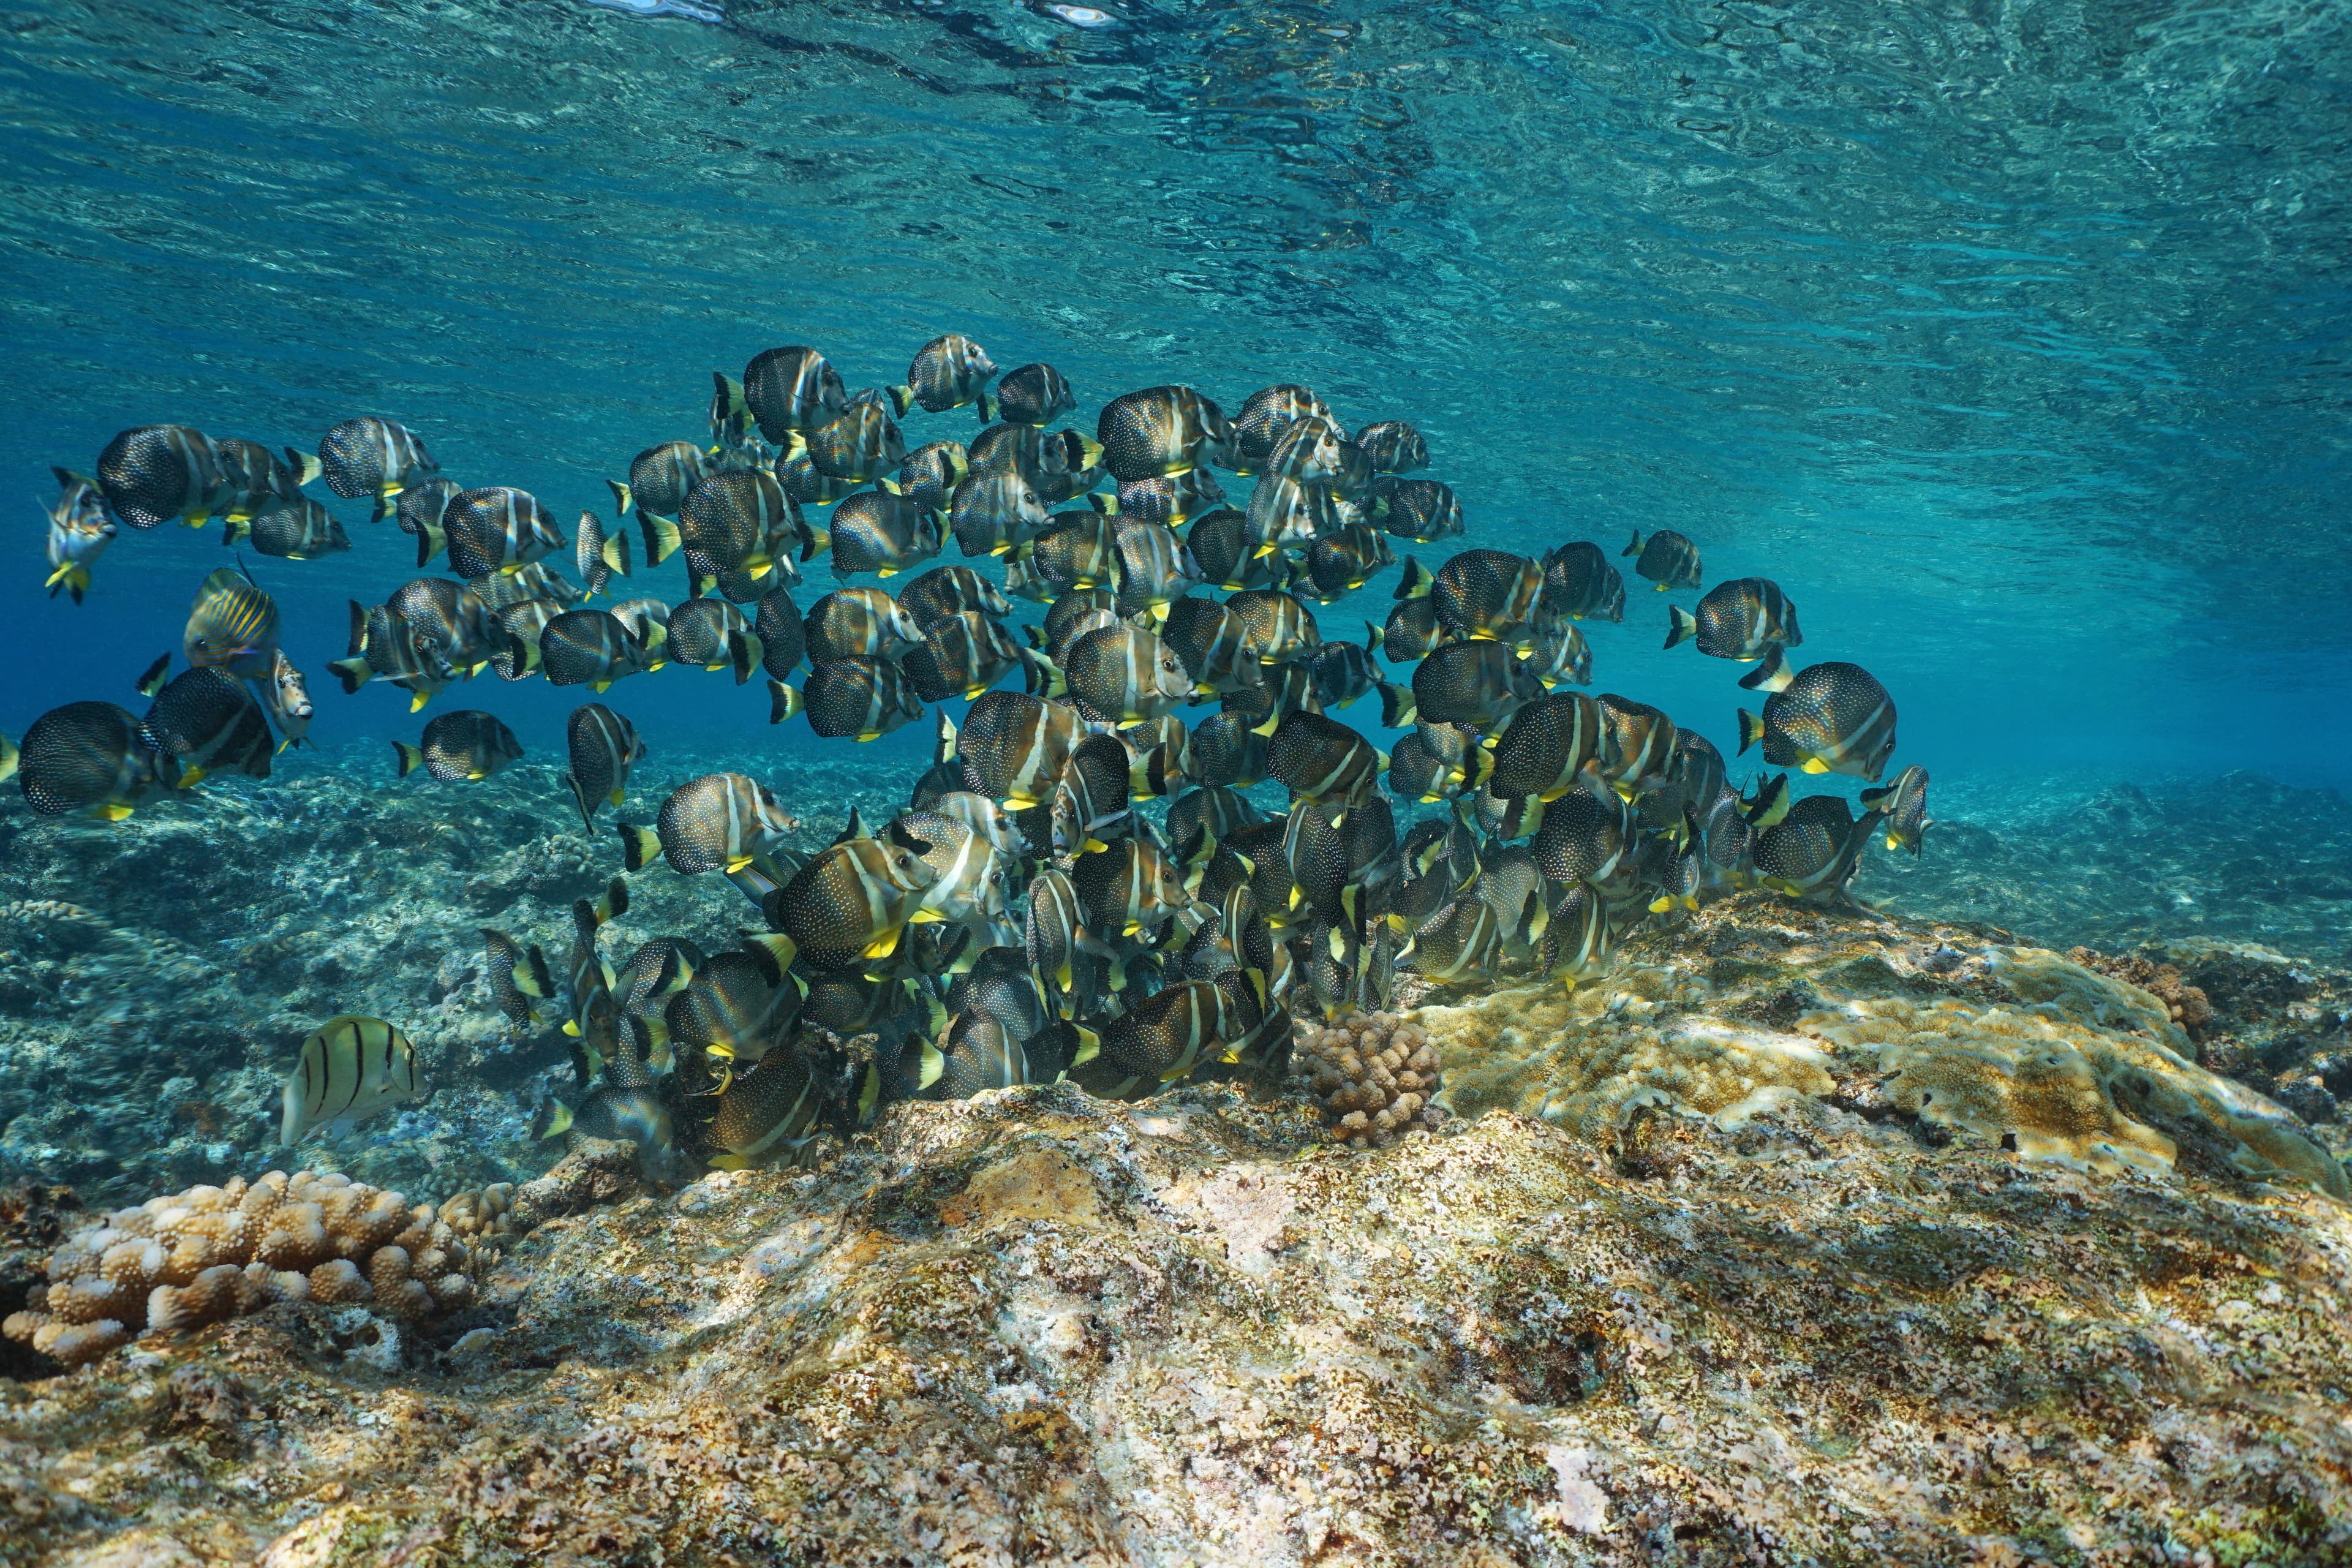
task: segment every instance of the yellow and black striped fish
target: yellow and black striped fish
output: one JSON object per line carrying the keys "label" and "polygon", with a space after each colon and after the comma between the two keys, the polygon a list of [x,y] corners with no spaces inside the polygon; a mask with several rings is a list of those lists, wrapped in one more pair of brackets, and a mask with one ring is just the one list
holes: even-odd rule
{"label": "yellow and black striped fish", "polygon": [[886,409],[870,404],[854,404],[807,436],[807,455],[820,473],[837,479],[861,483],[877,479],[898,468],[908,455],[903,435]]}
{"label": "yellow and black striped fish", "polygon": [[1885,788],[1864,790],[1859,797],[1864,808],[1885,813],[1885,847],[1889,849],[1908,848],[1916,857],[1922,854],[1925,829],[1935,824],[1926,814],[1928,774],[1925,767],[1916,763],[1906,767]]}
{"label": "yellow and black striped fish", "polygon": [[762,663],[763,648],[751,618],[739,606],[723,599],[696,598],[672,606],[666,626],[665,651],[671,662],[698,666],[709,671],[732,670],[736,685],[743,685]]}
{"label": "yellow and black striped fish", "polygon": [[1687,537],[1673,530],[1658,530],[1645,542],[1636,528],[1622,555],[1637,557],[1634,567],[1637,574],[1654,583],[1657,591],[1664,592],[1675,587],[1697,587],[1703,580],[1700,552]]}
{"label": "yellow and black striped fish", "polygon": [[1340,721],[1302,711],[1285,716],[1268,743],[1268,772],[1297,796],[1309,801],[1356,804],[1369,798],[1377,787],[1380,775],[1387,770],[1390,761],[1360,732]]}
{"label": "yellow and black striped fish", "polygon": [[1154,633],[1124,625],[1110,625],[1089,631],[1071,642],[1058,664],[1074,704],[1084,718],[1101,723],[1126,724],[1155,719],[1172,712],[1195,696],[1195,684],[1174,650]]}
{"label": "yellow and black striped fish", "polygon": [[1278,384],[1255,391],[1241,405],[1233,420],[1232,468],[1240,474],[1260,473],[1275,447],[1292,422],[1304,417],[1332,418],[1331,410],[1315,392],[1300,384]]}
{"label": "yellow and black striped fish", "polygon": [[1048,803],[1072,751],[1091,727],[1069,704],[1020,693],[992,690],[973,701],[960,732],[943,712],[938,762],[960,762],[970,788],[1018,812]]}
{"label": "yellow and black striped fish", "polygon": [[1724,581],[1702,595],[1694,613],[1670,605],[1666,649],[1695,638],[1701,654],[1742,662],[1762,658],[1774,646],[1793,647],[1802,643],[1796,610],[1778,584],[1766,578],[1750,577]]}
{"label": "yellow and black striped fish", "polygon": [[1296,595],[1282,590],[1262,589],[1235,593],[1225,603],[1225,609],[1242,619],[1265,664],[1279,664],[1320,645],[1322,640],[1314,615]]}
{"label": "yellow and black striped fish", "polygon": [[996,393],[996,417],[1018,425],[1044,426],[1060,414],[1075,408],[1077,403],[1070,383],[1057,369],[1045,363],[1031,363],[1006,373],[999,381]]}
{"label": "yellow and black striped fish", "polygon": [[422,1074],[413,1042],[400,1029],[380,1018],[345,1014],[330,1020],[304,1040],[284,1089],[280,1147],[293,1147],[309,1130],[326,1122],[355,1121],[391,1105],[416,1100],[424,1093]]}
{"label": "yellow and black striped fish", "polygon": [[1365,453],[1374,470],[1381,473],[1402,474],[1428,465],[1429,456],[1425,439],[1414,426],[1406,421],[1390,420],[1369,423],[1355,433],[1353,440]]}
{"label": "yellow and black striped fish", "polygon": [[278,611],[274,600],[237,569],[222,566],[205,577],[195,598],[184,634],[183,652],[193,666],[219,668],[241,679],[261,679],[268,673],[278,644]]}
{"label": "yellow and black striped fish", "polygon": [[796,701],[783,695],[792,689],[771,681],[771,693],[778,701],[770,721],[776,722],[804,707],[813,729],[822,738],[849,738],[861,742],[871,742],[924,716],[927,709],[906,669],[887,659],[865,655],[814,662]]}
{"label": "yellow and black striped fish", "polygon": [[1601,759],[1606,738],[1601,710],[1592,699],[1574,692],[1548,696],[1529,702],[1514,712],[1492,751],[1492,775],[1485,781],[1498,796],[1533,796],[1549,803],[1575,789],[1588,768]]}
{"label": "yellow and black striped fish", "polygon": [[245,683],[215,668],[184,670],[160,689],[141,726],[152,747],[178,763],[178,788],[191,788],[211,773],[236,772],[257,777],[268,777],[275,745],[265,711]]}
{"label": "yellow and black striped fish", "polygon": [[1545,694],[1538,679],[1503,643],[1488,640],[1450,642],[1433,649],[1415,668],[1411,686],[1419,717],[1426,721],[1464,723],[1486,732],[1496,732],[1519,707]]}
{"label": "yellow and black striped fish", "polygon": [[963,444],[950,440],[927,442],[909,452],[894,473],[877,481],[881,492],[903,497],[925,512],[946,512],[958,488],[972,470],[971,456]]}

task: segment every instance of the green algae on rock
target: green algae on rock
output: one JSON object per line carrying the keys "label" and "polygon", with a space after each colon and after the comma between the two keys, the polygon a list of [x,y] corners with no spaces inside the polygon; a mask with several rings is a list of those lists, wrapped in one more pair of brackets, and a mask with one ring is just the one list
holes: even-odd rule
{"label": "green algae on rock", "polygon": [[2059,955],[1956,927],[1901,927],[1855,913],[1838,915],[1749,895],[1710,907],[1680,929],[1645,928],[1603,980],[1567,994],[1545,985],[1493,991],[1456,1006],[1425,1006],[1419,1016],[1447,1067],[1447,1105],[1459,1115],[1503,1106],[1605,1138],[1645,1105],[1706,1116],[1727,1131],[1794,1095],[1864,1105],[2004,1142],[2021,1157],[2104,1172],[2172,1169],[2184,1144],[2246,1176],[2300,1182],[2337,1198],[2352,1195],[2338,1159],[2286,1110],[2197,1065],[2194,1049],[2162,999]]}

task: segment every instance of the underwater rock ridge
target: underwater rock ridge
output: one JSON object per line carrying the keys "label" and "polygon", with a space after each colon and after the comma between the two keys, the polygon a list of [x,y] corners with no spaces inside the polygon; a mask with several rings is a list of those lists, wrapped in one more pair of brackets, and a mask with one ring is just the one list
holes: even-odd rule
{"label": "underwater rock ridge", "polygon": [[496,1326],[439,1352],[407,1341],[394,1364],[305,1336],[284,1307],[176,1343],[162,1422],[145,1422],[137,1358],[111,1357],[0,1405],[0,1439],[21,1444],[19,1561],[60,1563],[100,1544],[160,1563],[247,1554],[282,1563],[601,1562],[1453,1563],[2154,1561],[2168,1548],[2321,1563],[2343,1548],[2347,1442],[2317,1391],[2352,1373],[2338,1333],[2352,1236],[2342,1205],[2257,1184],[2086,1173],[1966,1134],[1937,1147],[1884,1120],[1780,1100],[1727,1132],[1714,1119],[1642,1113],[1612,1145],[1507,1110],[1370,1153],[1336,1151],[1311,1107],[1199,1084],[1132,1106],[1044,1087],[904,1106],[817,1170],[715,1172],[668,1197],[635,1192],[516,1240],[488,1284]]}

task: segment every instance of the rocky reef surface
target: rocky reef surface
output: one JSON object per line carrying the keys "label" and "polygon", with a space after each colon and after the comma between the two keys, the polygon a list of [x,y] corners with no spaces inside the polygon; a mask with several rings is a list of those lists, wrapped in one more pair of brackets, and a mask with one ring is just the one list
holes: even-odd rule
{"label": "rocky reef surface", "polygon": [[[66,1374],[26,1356],[0,1370],[0,1564],[596,1563],[1466,1564],[1818,1563],[2301,1564],[2352,1561],[2352,1216],[2336,1109],[2352,987],[2339,951],[2261,923],[2263,894],[2210,896],[2202,921],[2138,924],[2121,875],[2084,873],[2080,908],[2044,888],[2001,910],[2008,877],[2109,839],[2076,826],[2096,802],[2053,817],[2040,851],[2015,824],[1990,827],[2012,869],[1984,871],[1945,823],[1918,864],[1876,857],[1863,888],[1887,918],[1747,895],[1635,934],[1604,976],[1570,993],[1512,982],[1423,994],[1407,1022],[1442,1068],[1442,1129],[1361,1152],[1333,1143],[1318,1083],[1191,1085],[1127,1106],[1060,1087],[903,1106],[808,1169],[711,1173],[676,1192],[642,1188],[614,1145],[584,1144],[550,1178],[578,1201],[486,1249],[464,1310],[420,1319],[293,1300],[180,1336],[152,1335]],[[306,762],[270,784],[85,830],[1,812],[0,1045],[0,1306],[94,1211],[275,1165],[331,1166],[424,1200],[545,1170],[526,1127],[536,1079],[564,1061],[557,1037],[513,1038],[486,996],[477,926],[545,936],[611,873],[607,835],[583,836],[551,771],[523,766],[474,789],[402,795],[358,771]],[[429,1099],[278,1154],[277,1087],[302,1033],[341,1010],[380,1011],[411,1029],[428,1068]],[[730,891],[656,874],[636,879],[624,940],[733,920]],[[859,800],[856,779],[818,763],[786,797]]]}

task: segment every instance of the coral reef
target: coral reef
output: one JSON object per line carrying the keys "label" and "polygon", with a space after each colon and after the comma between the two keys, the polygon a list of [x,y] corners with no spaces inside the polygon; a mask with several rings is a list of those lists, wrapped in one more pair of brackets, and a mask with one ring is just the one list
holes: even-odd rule
{"label": "coral reef", "polygon": [[2206,992],[2187,981],[2177,967],[2141,956],[2113,957],[2079,945],[2068,951],[2067,958],[2074,963],[2140,987],[2165,1005],[2169,1019],[2192,1040],[2198,1039],[2210,1026],[2216,1015]]}
{"label": "coral reef", "polygon": [[[1893,919],[1745,895],[1629,931],[1608,970],[1578,985],[1433,990],[1427,1005],[1300,1026],[1288,1088],[1205,1082],[1115,1105],[1062,1085],[898,1105],[855,1140],[820,1139],[792,1169],[710,1173],[673,1193],[644,1188],[625,1144],[531,1145],[526,1109],[566,1053],[551,1028],[513,1031],[488,1001],[474,926],[548,941],[611,870],[548,769],[529,763],[419,806],[358,773],[289,753],[272,799],[233,780],[108,831],[0,817],[19,901],[0,908],[0,1167],[41,1181],[0,1191],[0,1316],[84,1361],[69,1372],[21,1339],[0,1340],[0,1564],[266,1563],[269,1567],[534,1563],[1517,1564],[2322,1563],[2350,1561],[2352,1210],[2344,1201],[2352,990],[2323,867],[2189,826],[2147,845],[2079,801],[2010,826],[1979,856],[1939,822],[1921,862],[1874,854],[1864,889]],[[396,1018],[425,1055],[429,1098],[277,1154],[276,1090],[300,1035],[344,1009]],[[393,1223],[362,1184],[440,1199],[371,1247],[310,1253],[216,1234],[274,1158],[341,1170],[296,1173],[324,1236]],[[637,877],[614,944],[710,927],[730,889],[656,872]],[[854,776],[744,757],[751,771],[878,812]],[[2198,905],[2131,909],[2128,871],[2165,857]],[[186,913],[243,900],[255,922],[191,939]],[[471,1287],[462,1305],[435,1299],[436,1246]],[[196,1183],[221,1196],[98,1212]],[[2315,856],[2341,841],[2315,825],[2282,837]]]}
{"label": "coral reef", "polygon": [[[530,1114],[549,1074],[569,1078],[569,1051],[555,1025],[517,1030],[490,1004],[478,928],[492,920],[526,939],[568,945],[572,900],[598,894],[618,866],[609,827],[587,834],[557,766],[530,760],[464,789],[391,788],[381,741],[284,753],[268,781],[221,778],[193,797],[159,801],[121,825],[37,821],[11,789],[0,801],[0,858],[19,897],[0,903],[0,1179],[70,1183],[92,1205],[131,1204],[164,1189],[227,1180],[283,1161],[341,1169],[357,1180],[426,1195],[538,1176],[562,1152],[530,1139]],[[428,1098],[347,1128],[317,1131],[289,1155],[277,1152],[280,1088],[303,1037],[324,1019],[349,1011],[393,1019],[417,1043]],[[659,871],[633,879],[634,910],[609,930],[615,949],[665,931],[725,931],[750,913],[731,889]],[[903,802],[837,759],[728,758],[803,794],[886,816]],[[641,768],[631,788],[649,803],[703,767],[700,759],[665,759],[662,769]],[[839,824],[831,819],[801,847],[820,847]]]}
{"label": "coral reef", "polygon": [[2167,1171],[2185,1156],[2205,1170],[2301,1183],[2339,1198],[2352,1192],[2340,1162],[2315,1132],[2282,1107],[2200,1066],[2168,1003],[2137,985],[1977,929],[1907,926],[1792,907],[1756,893],[1709,907],[1680,929],[1637,931],[1605,982],[1565,994],[1547,985],[1486,991],[1457,1006],[1428,1005],[1417,1016],[1450,1065],[1449,1103],[1460,1114],[1506,1107],[1603,1139],[1622,1131],[1637,1110],[1655,1106],[1706,1117],[1727,1131],[1797,1098],[1823,1099],[2002,1140],[2021,1157],[2111,1173],[2125,1165]]}
{"label": "coral reef", "polygon": [[1506,1111],[1341,1158],[1306,1100],[1255,1103],[1218,1084],[1112,1105],[1060,1087],[894,1107],[875,1131],[815,1169],[711,1173],[670,1197],[638,1194],[522,1237],[484,1280],[481,1324],[452,1342],[404,1334],[390,1356],[312,1301],[228,1321],[157,1358],[140,1349],[0,1398],[0,1444],[14,1466],[11,1563],[250,1561],[283,1565],[572,1563],[1465,1564],[1534,1563],[2329,1562],[2352,1550],[2352,1451],[2334,1391],[2352,1386],[2352,1217],[2330,1199],[2220,1173],[2097,1175],[2004,1152],[1994,1139],[1800,1096],[1759,1108],[1738,1126],[1654,1106],[1601,1141]]}
{"label": "coral reef", "polygon": [[1418,1027],[1391,1014],[1350,1012],[1325,1025],[1303,1024],[1294,1042],[1293,1074],[1307,1079],[1321,1110],[1331,1142],[1357,1149],[1386,1148],[1411,1132],[1435,1130],[1446,1114],[1434,1100],[1443,1084],[1436,1052]]}
{"label": "coral reef", "polygon": [[268,1172],[249,1184],[235,1178],[225,1187],[200,1185],[107,1215],[100,1225],[68,1235],[47,1258],[44,1282],[28,1289],[24,1307],[0,1323],[1,1333],[68,1366],[93,1360],[145,1331],[177,1334],[284,1302],[373,1303],[403,1319],[461,1310],[473,1302],[475,1287],[472,1252],[430,1205],[407,1205],[403,1196],[331,1173]]}

